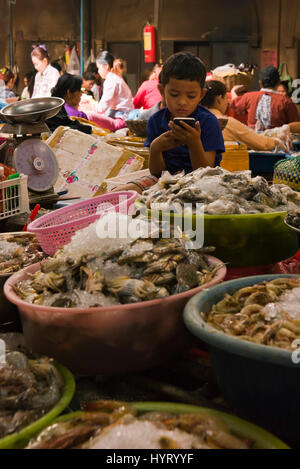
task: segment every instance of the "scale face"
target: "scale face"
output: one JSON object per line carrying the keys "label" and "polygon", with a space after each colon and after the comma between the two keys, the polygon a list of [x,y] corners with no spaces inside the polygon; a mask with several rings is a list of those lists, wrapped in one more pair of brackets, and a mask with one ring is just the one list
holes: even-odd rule
{"label": "scale face", "polygon": [[56,156],[48,145],[42,141],[36,138],[29,138],[20,144],[16,149],[13,156],[13,165],[17,172],[28,175],[28,188],[37,192],[43,192],[52,188],[57,179],[59,170]]}

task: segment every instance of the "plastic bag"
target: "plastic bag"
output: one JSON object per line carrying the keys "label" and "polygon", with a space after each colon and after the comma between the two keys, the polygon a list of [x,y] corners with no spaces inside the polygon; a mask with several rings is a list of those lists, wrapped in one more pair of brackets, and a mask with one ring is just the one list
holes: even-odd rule
{"label": "plastic bag", "polygon": [[76,49],[76,46],[73,46],[71,50],[69,55],[69,59],[67,65],[67,72],[74,75],[80,75],[80,63]]}
{"label": "plastic bag", "polygon": [[289,153],[293,150],[292,139],[292,135],[290,131],[289,125],[286,124],[280,127],[277,127],[264,131],[264,135],[274,138],[276,142],[275,150],[273,151],[277,152],[281,150],[287,153]]}

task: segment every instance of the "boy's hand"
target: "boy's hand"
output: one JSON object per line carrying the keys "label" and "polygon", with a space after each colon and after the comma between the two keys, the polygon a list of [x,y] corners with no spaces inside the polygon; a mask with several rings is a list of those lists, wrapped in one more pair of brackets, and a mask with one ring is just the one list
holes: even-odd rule
{"label": "boy's hand", "polygon": [[195,128],[189,125],[182,121],[180,126],[176,124],[172,121],[170,121],[169,124],[171,135],[180,145],[186,144],[188,146],[192,146],[199,143],[201,135],[201,130],[199,121],[195,121]]}
{"label": "boy's hand", "polygon": [[166,131],[168,132],[163,133],[152,142],[151,146],[155,147],[155,150],[158,151],[163,152],[169,150],[178,146],[182,144],[174,138],[171,131]]}

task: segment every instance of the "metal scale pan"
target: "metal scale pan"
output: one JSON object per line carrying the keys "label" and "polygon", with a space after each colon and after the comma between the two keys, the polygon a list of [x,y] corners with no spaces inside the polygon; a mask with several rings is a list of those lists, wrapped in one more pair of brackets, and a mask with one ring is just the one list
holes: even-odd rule
{"label": "metal scale pan", "polygon": [[[64,103],[64,99],[53,97],[46,97],[44,98],[35,98],[26,100],[11,104],[3,108],[0,112],[0,119],[6,122],[2,129],[2,133],[7,133],[16,136],[17,145],[12,158],[12,164],[18,173],[28,174],[28,189],[37,192],[42,192],[47,191],[52,188],[56,181],[58,176],[58,165],[55,155],[49,146],[38,138],[42,132],[50,132],[44,121],[56,115],[62,107]],[[22,138],[18,139],[21,134]],[[19,143],[21,139],[22,143]]]}
{"label": "metal scale pan", "polygon": [[6,122],[10,124],[38,124],[56,115],[64,104],[64,100],[56,97],[47,97],[43,98],[33,98],[6,105],[0,112],[0,117]]}

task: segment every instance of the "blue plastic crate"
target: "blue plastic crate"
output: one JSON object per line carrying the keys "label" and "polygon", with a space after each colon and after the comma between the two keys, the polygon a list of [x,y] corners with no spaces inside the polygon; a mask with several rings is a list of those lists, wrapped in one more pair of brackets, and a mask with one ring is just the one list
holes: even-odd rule
{"label": "blue plastic crate", "polygon": [[283,153],[261,152],[249,152],[249,169],[254,173],[273,173],[274,169],[274,166],[277,162],[290,156],[291,155]]}

